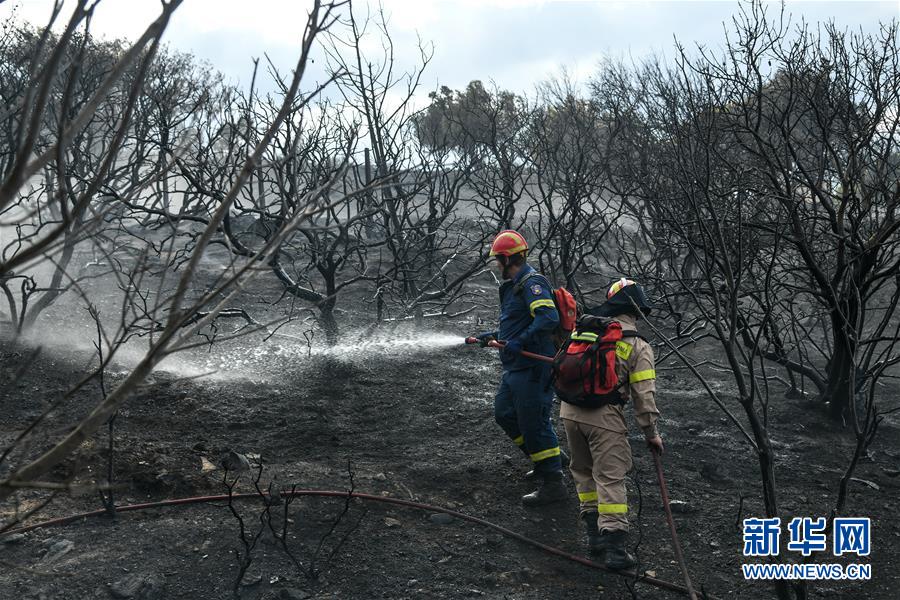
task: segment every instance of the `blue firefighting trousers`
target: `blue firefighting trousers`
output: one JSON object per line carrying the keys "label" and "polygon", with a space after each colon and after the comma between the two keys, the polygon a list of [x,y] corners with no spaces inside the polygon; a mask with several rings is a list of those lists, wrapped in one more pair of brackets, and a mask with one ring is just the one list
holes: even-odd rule
{"label": "blue firefighting trousers", "polygon": [[549,384],[551,372],[550,365],[540,365],[527,369],[512,371],[504,371],[494,402],[495,420],[512,440],[518,446],[528,455],[534,464],[534,468],[538,473],[560,472],[561,468],[559,442],[551,421],[551,412],[553,405],[553,391]]}

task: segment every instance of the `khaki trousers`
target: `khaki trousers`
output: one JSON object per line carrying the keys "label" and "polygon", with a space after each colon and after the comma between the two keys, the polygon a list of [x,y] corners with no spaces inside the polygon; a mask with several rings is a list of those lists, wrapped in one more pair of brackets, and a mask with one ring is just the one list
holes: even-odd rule
{"label": "khaki trousers", "polygon": [[627,495],[624,477],[632,467],[632,453],[626,434],[563,418],[571,456],[569,468],[575,482],[580,502],[581,513],[597,512],[599,529],[628,531],[627,508]]}

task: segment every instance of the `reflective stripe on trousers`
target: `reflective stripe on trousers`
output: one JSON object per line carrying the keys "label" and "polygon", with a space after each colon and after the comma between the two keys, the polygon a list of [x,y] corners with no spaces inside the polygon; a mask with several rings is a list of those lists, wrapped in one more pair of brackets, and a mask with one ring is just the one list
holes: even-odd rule
{"label": "reflective stripe on trousers", "polygon": [[553,391],[548,385],[551,370],[549,365],[541,365],[537,367],[515,371],[504,371],[494,402],[495,420],[512,440],[529,455],[534,464],[534,470],[541,472],[557,472],[561,470],[559,442],[550,418],[553,407]]}
{"label": "reflective stripe on trousers", "polygon": [[631,450],[625,433],[619,433],[563,418],[570,449],[570,471],[575,482],[579,498],[581,512],[598,512],[598,525],[601,529],[614,530],[628,530],[627,510],[627,495],[625,483],[625,477],[632,465]]}

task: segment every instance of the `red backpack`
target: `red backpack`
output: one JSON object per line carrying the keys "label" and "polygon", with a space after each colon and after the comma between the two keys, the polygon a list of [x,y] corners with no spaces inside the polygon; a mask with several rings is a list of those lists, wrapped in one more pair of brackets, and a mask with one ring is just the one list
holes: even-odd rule
{"label": "red backpack", "polygon": [[643,337],[635,331],[623,332],[620,324],[615,320],[591,315],[585,315],[578,319],[576,328],[559,350],[554,359],[553,367],[555,391],[561,400],[585,408],[598,408],[607,404],[624,404],[625,402],[620,392],[621,385],[616,372],[616,357],[617,343],[628,337]]}
{"label": "red backpack", "polygon": [[[551,293],[555,307],[559,315],[559,324],[551,336],[554,342],[556,348],[560,348],[570,336],[575,329],[577,317],[577,310],[576,301],[573,295],[566,288],[562,287],[553,289],[551,285]],[[515,293],[520,293],[524,288],[528,280],[534,277],[540,277],[545,280],[547,279],[536,271],[529,274],[516,284]]]}

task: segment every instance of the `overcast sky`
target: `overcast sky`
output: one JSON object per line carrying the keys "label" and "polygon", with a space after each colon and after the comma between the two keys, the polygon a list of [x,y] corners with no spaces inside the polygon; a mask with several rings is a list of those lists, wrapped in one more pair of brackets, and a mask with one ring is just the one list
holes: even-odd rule
{"label": "overcast sky", "polygon": [[[671,55],[675,38],[686,44],[698,43],[717,48],[724,42],[723,22],[729,22],[740,6],[736,0],[661,1],[649,2],[598,1],[556,2],[525,0],[382,0],[399,62],[409,64],[417,57],[418,37],[433,47],[433,58],[424,76],[422,98],[439,84],[461,89],[471,80],[495,81],[500,87],[519,92],[530,92],[538,82],[565,67],[580,80],[587,79],[603,56],[639,59],[653,53]],[[300,0],[186,0],[174,16],[165,37],[170,46],[206,59],[234,82],[248,82],[252,57],[267,53],[280,68],[288,69],[295,58],[309,2]],[[821,22],[832,19],[842,27],[875,32],[880,23],[899,17],[898,0],[879,2],[870,1],[786,2],[793,21]],[[159,0],[101,0],[92,28],[95,32],[114,37],[136,37],[159,11]],[[0,0],[0,19],[6,19],[13,10],[22,18],[37,23],[47,20],[52,0]],[[376,8],[379,3],[356,0],[354,11],[362,16]],[[318,60],[307,83],[323,76],[322,60]],[[780,5],[771,4],[769,11],[776,13]],[[373,36],[369,41],[375,48],[379,41]]]}

